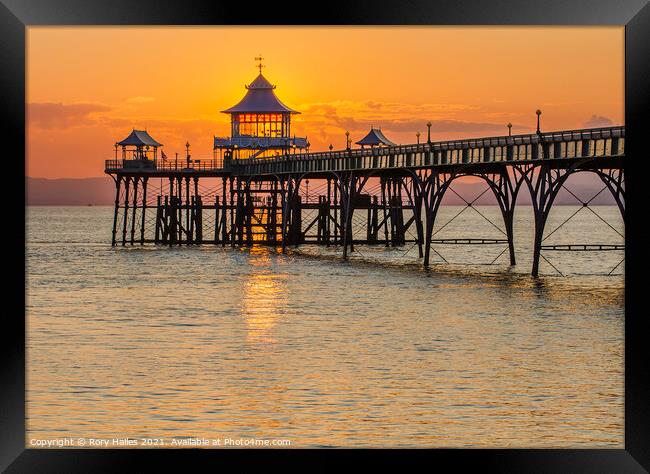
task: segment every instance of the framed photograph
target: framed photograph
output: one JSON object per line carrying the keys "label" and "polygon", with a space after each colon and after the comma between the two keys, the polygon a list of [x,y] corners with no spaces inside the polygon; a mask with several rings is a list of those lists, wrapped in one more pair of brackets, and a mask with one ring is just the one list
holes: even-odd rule
{"label": "framed photograph", "polygon": [[306,454],[345,453],[372,462],[450,461],[465,469],[505,472],[648,472],[648,358],[642,288],[640,192],[647,152],[644,141],[649,82],[650,8],[645,0],[545,2],[491,1],[330,4],[317,15],[291,7],[201,2],[1,1],[0,84],[6,146],[8,232],[19,256],[7,277],[12,305],[5,318],[1,467],[8,472],[86,472],[153,469],[197,457],[238,468],[256,457],[313,462]]}

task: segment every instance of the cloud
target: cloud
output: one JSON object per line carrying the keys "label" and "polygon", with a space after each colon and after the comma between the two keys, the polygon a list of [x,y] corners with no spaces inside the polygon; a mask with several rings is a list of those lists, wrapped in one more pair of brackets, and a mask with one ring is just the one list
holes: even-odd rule
{"label": "cloud", "polygon": [[590,119],[583,123],[583,126],[586,128],[605,127],[613,125],[613,121],[610,118],[593,114]]}
{"label": "cloud", "polygon": [[[410,103],[391,101],[361,101],[339,100],[337,101],[298,104],[296,108],[303,113],[293,118],[293,131],[302,136],[307,134],[314,149],[323,149],[332,142],[336,148],[345,142],[344,132],[349,130],[355,140],[364,136],[371,127],[380,128],[387,134],[388,138],[398,143],[415,143],[415,133],[419,131],[425,137],[427,130],[426,123],[430,121],[432,138],[436,140],[464,138],[470,137],[503,135],[507,134],[506,122],[512,121],[512,114],[497,115],[495,110],[490,109],[484,110],[480,105],[447,103]],[[520,133],[531,130],[531,126],[513,123],[513,132]]]}
{"label": "cloud", "polygon": [[124,108],[118,109],[101,104],[93,103],[30,103],[27,107],[27,122],[29,127],[41,129],[54,130],[76,134],[80,133],[76,128],[83,127],[93,127],[109,131],[116,139],[120,139],[127,135],[133,128],[142,129],[146,128],[156,137],[164,136],[166,140],[175,140],[184,143],[189,138],[195,140],[202,139],[212,144],[212,136],[218,134],[218,130],[228,130],[228,118],[218,116],[213,119],[201,118],[192,118],[188,119],[127,113]]}
{"label": "cloud", "polygon": [[142,96],[135,96],[137,97],[132,97],[127,99],[126,102],[132,104],[140,104],[152,102],[156,99],[152,97]]}
{"label": "cloud", "polygon": [[298,121],[303,123],[309,128],[321,129],[325,127],[344,129],[352,131],[368,130],[371,126],[378,127],[397,132],[413,132],[425,129],[428,121],[432,121],[432,131],[443,132],[479,132],[504,130],[505,124],[501,122],[460,120],[462,113],[471,110],[478,110],[476,106],[460,104],[411,104],[395,102],[387,102],[367,101],[363,102],[343,101],[336,102],[303,104],[303,114]]}
{"label": "cloud", "polygon": [[397,102],[363,101],[355,101],[342,100],[338,101],[302,104],[298,107],[304,115],[334,114],[370,117],[402,117],[405,115],[425,115],[431,118],[441,114],[450,115],[465,112],[469,110],[478,110],[480,107],[464,104],[413,104]]}
{"label": "cloud", "polygon": [[94,103],[76,103],[72,104],[54,103],[28,103],[27,117],[29,125],[45,129],[64,129],[79,126],[94,124],[96,120],[97,115],[111,110],[111,107]]}
{"label": "cloud", "polygon": [[[503,123],[480,122],[440,119],[442,120],[431,120],[432,128],[432,133],[458,133],[475,132],[500,131],[505,135],[506,129]],[[380,126],[384,129],[396,132],[409,132],[422,131],[426,129],[426,123],[421,120],[412,119],[414,120],[389,120],[374,124]],[[368,120],[358,121],[349,122],[351,126],[353,122],[357,127],[354,129],[359,129],[358,125],[363,129],[369,129],[371,124]],[[515,128],[525,128],[519,125]]]}

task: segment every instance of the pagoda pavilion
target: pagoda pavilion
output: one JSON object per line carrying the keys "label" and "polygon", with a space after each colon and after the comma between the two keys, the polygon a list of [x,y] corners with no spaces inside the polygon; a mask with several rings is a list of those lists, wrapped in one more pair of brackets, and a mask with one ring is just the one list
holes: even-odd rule
{"label": "pagoda pavilion", "polygon": [[355,143],[362,147],[366,146],[370,146],[372,148],[376,146],[392,146],[396,144],[386,138],[380,129],[376,129],[372,126],[371,129],[365,137]]}
{"label": "pagoda pavilion", "polygon": [[164,146],[150,136],[146,130],[133,130],[125,139],[115,143],[115,160],[118,160],[118,148],[121,148],[121,159],[124,160],[124,167],[129,168],[155,168],[158,155],[158,148]]}
{"label": "pagoda pavilion", "polygon": [[214,137],[214,158],[223,157],[225,152],[235,159],[267,157],[295,152],[306,149],[309,145],[306,138],[291,136],[291,115],[301,113],[290,108],[281,102],[274,92],[276,86],[271,84],[264,76],[261,71],[262,67],[261,58],[255,58],[260,61],[258,75],[250,84],[246,85],[247,92],[239,103],[221,112],[231,115],[231,136],[226,138]]}

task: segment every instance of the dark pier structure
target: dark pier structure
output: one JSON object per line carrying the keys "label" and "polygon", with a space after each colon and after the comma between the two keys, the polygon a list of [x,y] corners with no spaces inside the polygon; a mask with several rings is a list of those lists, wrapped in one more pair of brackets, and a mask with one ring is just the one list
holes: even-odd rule
{"label": "dark pier structure", "polygon": [[[537,275],[544,251],[592,251],[623,250],[623,245],[589,244],[544,245],[545,225],[557,194],[571,175],[584,172],[595,173],[613,197],[625,222],[625,185],[624,180],[625,126],[549,132],[540,132],[540,111],[537,111],[537,132],[530,134],[431,142],[429,122],[426,142],[396,146],[374,127],[353,150],[349,133],[345,150],[310,153],[308,140],[290,135],[291,115],[298,113],[281,103],[261,71],[238,104],[224,112],[231,115],[231,138],[214,138],[214,154],[211,160],[192,159],[188,142],[185,158],[167,159],[159,143],[145,131],[135,131],[115,146],[115,158],[105,162],[105,172],[115,179],[116,189],[112,236],[112,245],[158,244],[171,246],[207,244],[225,246],[271,245],[280,247],[309,245],[338,246],[344,259],[359,246],[415,246],[424,267],[430,265],[432,245],[504,245],[511,265],[516,265],[513,220],[516,198],[522,190],[530,194],[534,216],[533,275]],[[471,175],[485,181],[496,199],[503,219],[502,239],[475,238],[435,239],[434,226],[442,200],[454,180]]]}

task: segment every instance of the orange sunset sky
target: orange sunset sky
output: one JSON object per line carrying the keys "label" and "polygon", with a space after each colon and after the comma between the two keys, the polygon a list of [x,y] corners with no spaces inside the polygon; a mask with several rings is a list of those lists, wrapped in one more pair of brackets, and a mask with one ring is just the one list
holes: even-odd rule
{"label": "orange sunset sky", "polygon": [[507,134],[506,123],[513,122],[513,133],[528,133],[535,129],[535,109],[542,108],[542,130],[579,128],[624,123],[624,27],[160,27],[29,27],[27,31],[27,177],[79,178],[103,175],[103,160],[113,158],[113,144],[128,135],[132,128],[146,128],[154,138],[163,143],[166,155],[183,154],[185,141],[190,141],[193,158],[211,158],[213,135],[229,136],[229,117],[219,111],[237,103],[245,93],[244,86],[258,74],[253,57],[264,55],[264,75],[277,86],[276,93],[285,104],[302,112],[293,118],[292,133],[308,137],[314,151],[325,149],[331,142],[336,149],[344,148],[346,129],[356,142],[374,124],[396,143],[414,143],[419,130],[426,141],[426,122],[431,119],[433,140]]}

